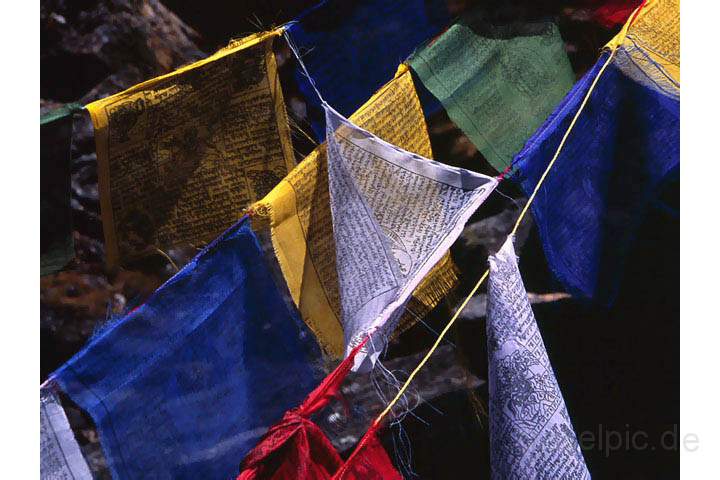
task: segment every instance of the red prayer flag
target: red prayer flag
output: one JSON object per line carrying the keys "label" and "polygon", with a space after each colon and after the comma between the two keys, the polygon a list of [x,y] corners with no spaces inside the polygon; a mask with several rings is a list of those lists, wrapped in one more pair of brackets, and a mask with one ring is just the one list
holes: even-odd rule
{"label": "red prayer flag", "polygon": [[258,445],[247,455],[241,464],[241,472],[236,480],[365,480],[369,479],[402,480],[402,476],[396,470],[377,436],[380,425],[376,423],[370,428],[346,462],[344,462],[320,428],[309,417],[323,408],[334,398],[339,397],[339,388],[351,369],[355,356],[365,343],[363,340],[351,353],[305,400],[298,408],[286,412],[282,420],[270,428]]}

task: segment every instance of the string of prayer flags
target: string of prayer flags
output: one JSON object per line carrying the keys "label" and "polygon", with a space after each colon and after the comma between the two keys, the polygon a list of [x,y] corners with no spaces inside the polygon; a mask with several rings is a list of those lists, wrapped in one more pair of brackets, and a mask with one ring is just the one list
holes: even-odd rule
{"label": "string of prayer flags", "polygon": [[58,398],[50,388],[41,388],[40,395],[40,479],[61,479],[92,480],[92,475],[71,429],[67,418]]}
{"label": "string of prayer flags", "polygon": [[176,245],[198,245],[207,243],[237,221],[246,207],[269,192],[295,165],[287,117],[272,48],[272,41],[281,31],[257,33],[235,42],[211,56],[171,73],[142,83],[120,93],[87,105],[95,128],[99,170],[99,185],[108,264],[122,263]]}
{"label": "string of prayer flags", "polygon": [[320,380],[315,364],[321,362],[321,354],[315,341],[284,300],[274,283],[257,239],[245,217],[205,249],[165,284],[143,305],[92,338],[87,346],[52,375],[51,379],[77,404],[91,415],[97,427],[104,452],[114,478],[231,478],[237,472],[237,463],[257,442],[269,427],[280,419],[285,410],[297,404]]}
{"label": "string of prayer flags", "polygon": [[484,23],[482,13],[476,10],[461,19],[439,38],[412,55],[408,62],[422,83],[441,103],[450,118],[468,137],[497,172],[504,171],[525,143],[572,87],[575,78],[556,24],[548,22],[495,26]]}
{"label": "string of prayer flags", "polygon": [[395,469],[377,436],[378,425],[373,425],[363,438],[353,454],[344,462],[324,433],[311,419],[312,415],[320,411],[335,398],[340,396],[340,387],[349,372],[360,349],[358,345],[314,391],[310,393],[300,406],[286,412],[282,420],[272,427],[257,446],[243,459],[237,480],[362,480],[369,479],[402,480],[402,476]]}
{"label": "string of prayer flags", "polygon": [[511,236],[496,254],[489,257],[490,269],[488,289],[488,317],[487,322],[490,436],[491,444],[491,475],[492,479],[529,478],[566,479],[590,479],[589,474],[527,296],[519,270]]}
{"label": "string of prayer flags", "polygon": [[[326,145],[322,144],[311,153],[263,199],[251,207],[254,228],[264,231],[269,230],[274,251],[292,298],[302,317],[327,352],[336,357],[345,356],[345,343],[341,315],[336,256],[329,194]],[[427,158],[433,157],[422,108],[416,94],[412,78],[406,67],[401,66],[395,78],[384,86],[350,117],[351,121],[393,144]],[[449,255],[445,255],[415,290],[399,328],[410,325],[430,311],[457,283],[456,269]]]}
{"label": "string of prayer flags", "polygon": [[644,212],[663,184],[679,167],[679,3],[672,0],[651,0],[640,9],[634,23],[629,23],[609,46],[617,49],[612,53],[604,53],[593,68],[577,83],[544,124],[527,143],[515,160],[516,179],[527,194],[531,194],[555,153],[588,91],[605,64],[609,61],[557,158],[556,165],[539,190],[532,209],[549,265],[555,276],[571,294],[611,305],[617,294],[624,261]]}
{"label": "string of prayer flags", "polygon": [[[449,23],[450,17],[444,0],[368,0],[361,2],[345,0],[325,0],[288,26],[288,33],[299,50],[303,61],[324,99],[343,115],[347,116],[354,112],[379,88],[392,76],[398,64],[404,59],[421,43],[437,34]],[[321,100],[301,69],[296,69],[296,81],[308,104],[309,117],[317,139],[325,140],[325,116]]]}
{"label": "string of prayer flags", "polygon": [[75,256],[72,232],[71,190],[71,142],[74,114],[83,108],[77,104],[67,104],[41,117],[40,122],[40,143],[41,147],[40,168],[41,207],[40,212],[40,274],[45,275],[53,273],[63,268]]}
{"label": "string of prayer flags", "polygon": [[343,327],[346,355],[368,335],[373,334],[373,340],[356,359],[355,370],[370,368],[384,348],[384,339],[391,334],[413,290],[446,252],[462,231],[465,223],[498,184],[494,178],[438,163],[390,144],[358,127],[325,104],[327,132],[328,175]]}

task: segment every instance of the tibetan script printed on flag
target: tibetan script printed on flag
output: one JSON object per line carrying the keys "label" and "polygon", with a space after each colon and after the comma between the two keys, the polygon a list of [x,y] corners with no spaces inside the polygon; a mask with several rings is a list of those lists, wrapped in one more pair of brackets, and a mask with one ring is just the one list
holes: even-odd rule
{"label": "tibetan script printed on flag", "polygon": [[680,16],[678,0],[652,0],[643,5],[632,22],[628,21],[622,31],[609,43],[608,47],[619,46],[615,62],[624,73],[637,82],[651,89],[659,91],[668,96],[679,100],[680,76]]}
{"label": "tibetan script printed on flag", "polygon": [[294,162],[286,114],[271,43],[278,31],[253,35],[233,43],[212,56],[169,74],[142,83],[123,92],[88,105],[95,128],[99,167],[99,184],[108,263],[115,264],[175,245],[197,245],[210,241],[235,222],[249,204],[263,197],[293,168]]}
{"label": "tibetan script printed on flag", "polygon": [[461,232],[465,223],[498,184],[494,178],[438,163],[390,144],[351,123],[326,105],[328,172],[341,306],[346,355],[369,334],[374,334],[366,346],[371,362],[365,362],[367,355],[357,355],[355,369],[365,368],[378,357],[383,348],[383,338],[392,332],[412,292],[446,252]]}
{"label": "tibetan script printed on flag", "polygon": [[489,398],[491,457],[491,479],[556,479],[589,480],[590,476],[574,431],[523,284],[511,238],[508,239],[498,253],[490,257],[490,272],[488,290],[488,311],[487,330],[489,365]]}
{"label": "tibetan script printed on flag", "polygon": [[40,426],[41,430],[40,447],[41,462],[40,467],[41,478],[53,480],[91,480],[92,476],[72,431],[64,411],[55,393],[49,389],[40,389]]}
{"label": "tibetan script printed on flag", "polygon": [[421,49],[410,58],[409,64],[425,87],[440,101],[450,117],[462,130],[497,171],[502,171],[511,164],[512,159],[570,89],[574,81],[574,75],[557,26],[549,22],[496,25],[487,24],[481,11],[473,11],[463,17],[434,42]]}
{"label": "tibetan script printed on flag", "polygon": [[[328,184],[326,144],[322,144],[312,152],[269,194],[261,201],[252,206],[254,228],[270,228],[273,248],[292,297],[306,323],[310,327],[325,351],[340,358],[345,350],[344,334],[341,319],[336,259]],[[384,86],[355,113],[350,117],[352,121],[392,143],[426,158],[433,156],[423,114],[410,73],[405,66],[401,66],[395,79]],[[417,288],[408,306],[409,316],[401,319],[399,329],[412,324],[415,318],[420,318],[436,305],[457,282],[456,271],[450,257],[446,254]]]}

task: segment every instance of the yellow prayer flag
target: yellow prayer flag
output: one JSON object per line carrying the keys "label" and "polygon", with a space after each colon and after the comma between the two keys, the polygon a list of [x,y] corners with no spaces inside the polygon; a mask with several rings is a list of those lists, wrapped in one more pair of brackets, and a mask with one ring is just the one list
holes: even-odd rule
{"label": "yellow prayer flag", "polygon": [[[646,4],[642,6],[631,15],[621,31],[608,43],[607,47],[613,49],[621,46],[629,55],[634,64],[638,67],[655,82],[665,87],[679,90],[680,78],[680,15],[679,0],[648,0]],[[643,83],[643,79],[637,79]]]}
{"label": "yellow prayer flag", "polygon": [[[252,206],[254,228],[269,228],[275,253],[293,299],[306,323],[316,335],[320,344],[330,354],[341,358],[344,352],[343,328],[340,319],[340,304],[332,219],[329,194],[326,146],[322,144],[312,152],[263,199]],[[424,117],[411,75],[405,66],[401,65],[395,78],[373,95],[349,120],[398,147],[432,159],[432,151]],[[434,307],[457,282],[457,270],[447,254],[435,267],[414,292],[405,317],[401,320],[400,328],[407,328]]]}
{"label": "yellow prayer flag", "polygon": [[255,34],[235,42],[211,56],[173,72],[144,82],[116,95],[92,103],[87,106],[95,128],[101,208],[108,263],[112,265],[143,256],[157,250],[179,245],[196,245],[209,242],[240,218],[247,206],[266,195],[295,165],[286,113],[271,43],[281,30]]}

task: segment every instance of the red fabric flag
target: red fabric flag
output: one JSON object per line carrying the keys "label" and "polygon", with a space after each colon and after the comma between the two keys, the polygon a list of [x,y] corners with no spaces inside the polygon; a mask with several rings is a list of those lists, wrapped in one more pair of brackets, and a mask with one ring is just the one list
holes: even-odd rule
{"label": "red fabric flag", "polygon": [[246,456],[241,465],[238,480],[354,480],[367,479],[402,480],[402,476],[397,472],[376,435],[381,425],[373,425],[365,435],[352,455],[344,462],[320,428],[308,418],[312,415],[322,409],[334,398],[338,397],[340,386],[352,367],[355,356],[365,342],[361,342],[351,353],[305,400],[298,408],[286,412],[282,420],[271,428],[256,447]]}
{"label": "red fabric flag", "polygon": [[635,9],[641,4],[641,0],[610,0],[605,2],[593,11],[593,17],[596,22],[607,28],[612,28],[625,23]]}
{"label": "red fabric flag", "polygon": [[377,436],[380,424],[373,424],[365,435],[354,452],[335,474],[332,478],[334,480],[403,480],[402,475],[396,470]]}

